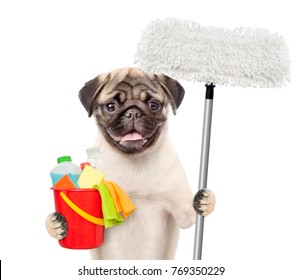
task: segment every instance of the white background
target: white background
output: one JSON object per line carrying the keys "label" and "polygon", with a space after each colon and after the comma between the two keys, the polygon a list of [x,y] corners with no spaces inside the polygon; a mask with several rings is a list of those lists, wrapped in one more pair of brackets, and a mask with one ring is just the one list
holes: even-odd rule
{"label": "white background", "polygon": [[[301,212],[300,193],[301,182],[300,89],[300,15],[297,1],[256,1],[215,0],[205,1],[140,1],[16,1],[10,0],[0,2],[0,51],[1,129],[0,253],[5,279],[16,279],[32,277],[76,279],[76,268],[84,264],[105,266],[106,262],[91,262],[88,251],[76,251],[60,248],[56,241],[48,236],[44,224],[45,217],[54,210],[49,171],[55,166],[57,157],[64,154],[70,154],[76,164],[86,160],[85,149],[93,144],[96,134],[93,118],[89,119],[77,96],[78,92],[85,82],[100,73],[127,66],[134,66],[133,57],[142,31],[150,21],[158,18],[175,17],[199,22],[203,26],[266,28],[283,36],[290,48],[292,81],[281,89],[248,89],[221,86],[216,88],[213,117],[208,186],[215,192],[217,200],[216,210],[205,222],[203,263],[192,262],[194,227],[182,231],[177,256],[177,265],[225,265],[228,272],[220,279],[245,279],[282,277],[286,279],[300,279],[301,247],[300,216]],[[180,81],[186,90],[186,95],[176,117],[171,117],[170,130],[194,192],[197,190],[203,111],[204,84]]]}

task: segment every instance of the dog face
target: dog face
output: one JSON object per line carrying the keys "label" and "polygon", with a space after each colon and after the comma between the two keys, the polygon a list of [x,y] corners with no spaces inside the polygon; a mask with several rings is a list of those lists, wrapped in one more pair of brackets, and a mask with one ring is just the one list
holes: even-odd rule
{"label": "dog face", "polygon": [[156,143],[164,126],[167,119],[168,109],[168,105],[170,105],[175,115],[177,109],[180,105],[184,96],[184,90],[178,82],[165,75],[157,75],[143,72],[135,68],[124,68],[100,75],[86,83],[79,93],[79,97],[89,116],[94,115],[99,129],[109,144],[119,151],[129,154],[140,153],[152,146]]}

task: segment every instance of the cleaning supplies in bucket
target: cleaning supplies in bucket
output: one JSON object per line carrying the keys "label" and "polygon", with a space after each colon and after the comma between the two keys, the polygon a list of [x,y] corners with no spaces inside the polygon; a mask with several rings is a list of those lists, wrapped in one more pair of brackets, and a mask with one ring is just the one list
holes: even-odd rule
{"label": "cleaning supplies in bucket", "polygon": [[91,164],[89,165],[97,169],[101,169],[102,163],[100,154],[103,152],[103,149],[102,149],[98,147],[91,147],[86,149],[87,155],[87,161]]}
{"label": "cleaning supplies in bucket", "polygon": [[106,228],[110,227],[117,224],[121,223],[135,210],[135,206],[126,193],[122,190],[120,186],[114,182],[105,181],[105,176],[103,173],[88,165],[86,165],[83,170],[80,177],[79,176],[78,184],[81,189],[90,188],[96,188],[99,192],[102,199],[102,209],[104,217],[104,224]]}
{"label": "cleaning supplies in bucket", "polygon": [[63,247],[73,249],[90,249],[99,247],[103,243],[104,235],[104,228],[108,228],[123,223],[135,209],[135,206],[125,192],[114,182],[109,182],[104,180],[105,175],[101,172],[90,166],[89,162],[81,165],[83,170],[75,183],[73,173],[68,173],[61,176],[61,178],[54,183],[53,187],[56,212],[60,213],[66,218],[68,226],[68,232],[66,237],[58,242]]}
{"label": "cleaning supplies in bucket", "polygon": [[55,185],[64,175],[68,174],[69,177],[75,185],[77,187],[78,187],[77,182],[81,173],[81,168],[73,163],[72,164],[72,160],[70,156],[64,156],[57,158],[58,165],[52,169],[50,173],[53,185]]}

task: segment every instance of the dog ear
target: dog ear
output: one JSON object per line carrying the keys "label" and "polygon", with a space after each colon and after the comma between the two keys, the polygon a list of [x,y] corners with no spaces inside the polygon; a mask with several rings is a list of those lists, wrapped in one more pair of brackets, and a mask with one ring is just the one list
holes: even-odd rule
{"label": "dog ear", "polygon": [[82,104],[88,113],[88,116],[91,117],[93,113],[94,102],[101,92],[106,83],[108,82],[110,78],[110,74],[102,74],[89,81],[85,83],[84,87],[80,90],[79,94],[79,98]]}
{"label": "dog ear", "polygon": [[161,86],[165,92],[168,98],[172,108],[174,115],[176,114],[176,111],[179,107],[184,97],[185,91],[183,87],[181,86],[179,82],[171,78],[166,75],[160,74],[162,75],[155,75],[156,78],[158,82]]}

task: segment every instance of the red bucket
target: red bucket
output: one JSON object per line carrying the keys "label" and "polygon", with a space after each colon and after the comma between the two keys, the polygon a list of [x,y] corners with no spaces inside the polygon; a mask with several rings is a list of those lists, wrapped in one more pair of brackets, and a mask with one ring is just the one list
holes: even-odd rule
{"label": "red bucket", "polygon": [[69,188],[65,189],[61,188],[51,188],[54,192],[55,210],[66,218],[68,227],[67,236],[58,242],[62,247],[72,249],[91,249],[99,247],[103,243],[104,233],[104,228],[101,197],[97,189],[89,189]]}

